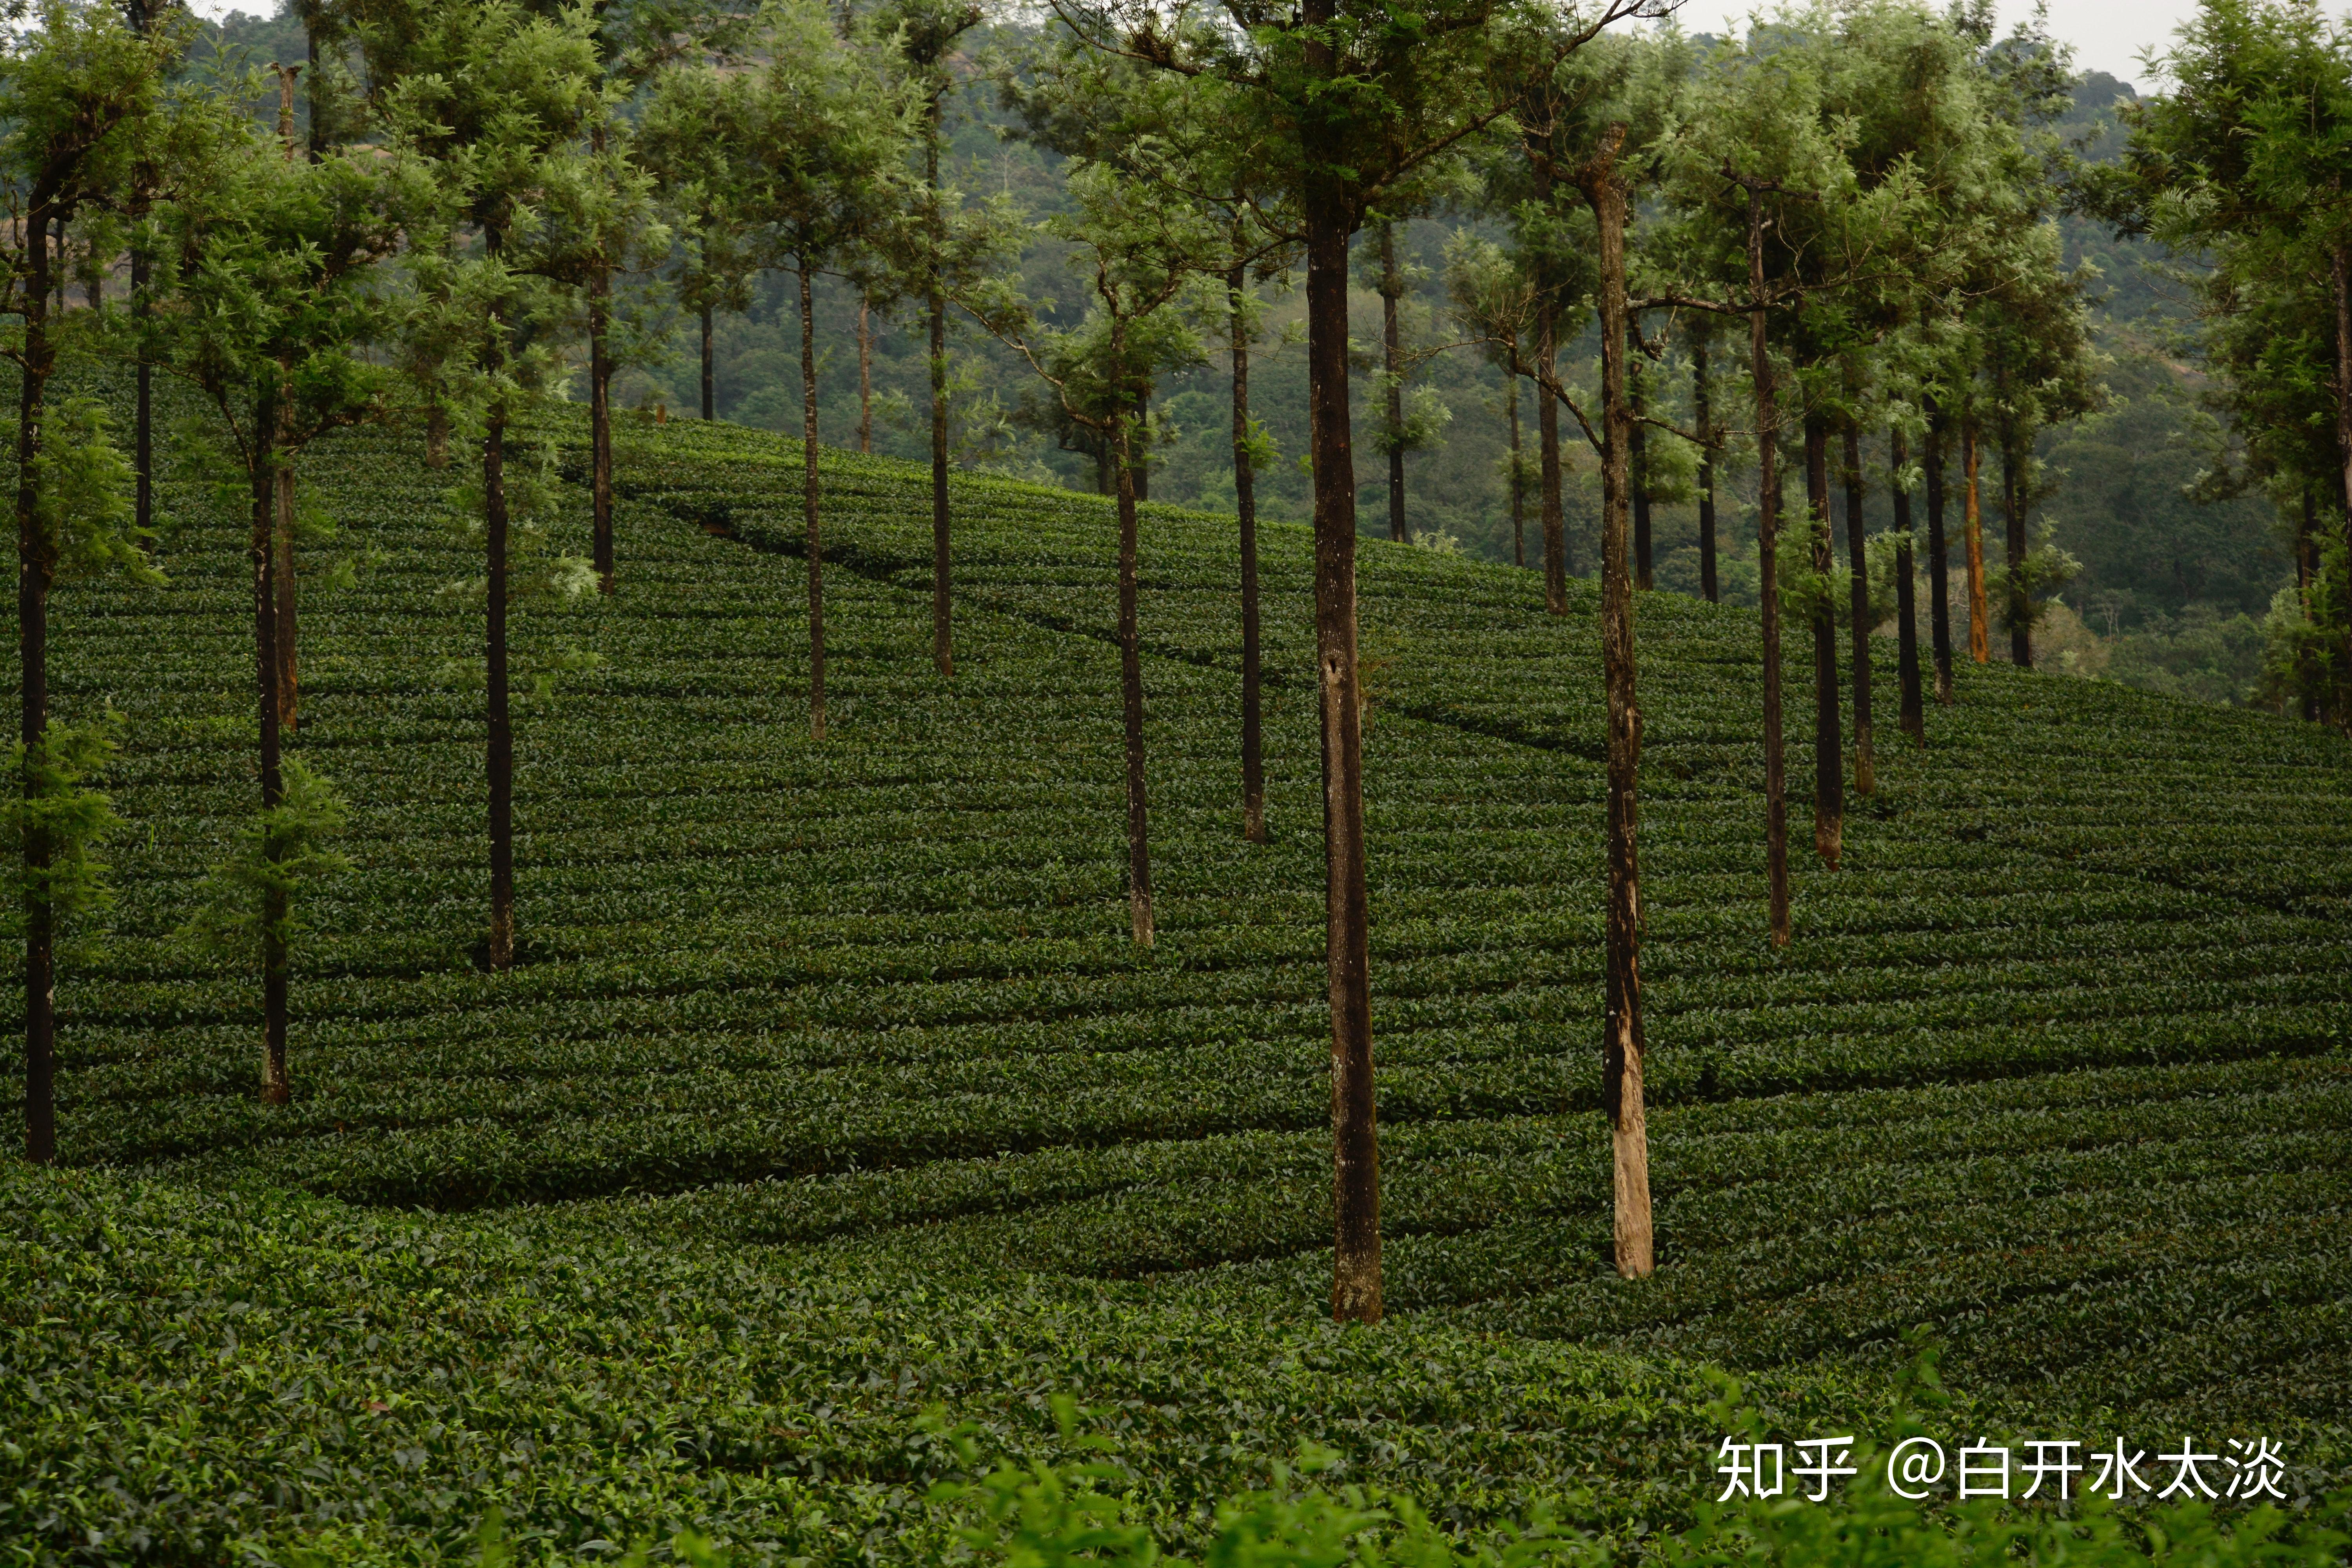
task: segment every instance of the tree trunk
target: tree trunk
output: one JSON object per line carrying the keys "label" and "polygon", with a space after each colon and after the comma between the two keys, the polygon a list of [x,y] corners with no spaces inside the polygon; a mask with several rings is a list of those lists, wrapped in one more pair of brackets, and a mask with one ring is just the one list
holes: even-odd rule
{"label": "tree trunk", "polygon": [[1890,491],[1897,543],[1896,560],[1898,634],[1899,728],[1916,742],[1924,744],[1924,712],[1916,633],[1914,549],[1910,496],[1901,476],[1908,459],[1907,440],[1900,427],[1890,429]]}
{"label": "tree trunk", "polygon": [[931,405],[930,455],[934,559],[933,585],[933,649],[936,673],[952,677],[950,611],[950,543],[948,481],[946,317],[939,247],[944,243],[939,228],[940,174],[940,138],[943,106],[936,95],[930,101],[926,143],[926,165],[931,211],[931,234],[934,248],[929,265],[929,335]]}
{"label": "tree trunk", "polygon": [[1509,443],[1508,490],[1513,531],[1515,565],[1522,569],[1526,567],[1524,529],[1524,499],[1519,374],[1515,352],[1507,374]]}
{"label": "tree trunk", "polygon": [[2004,440],[2001,450],[2006,559],[2008,580],[2006,617],[2011,637],[2012,663],[2021,668],[2031,668],[2033,661],[2032,646],[2032,605],[2026,569],[2027,552],[2023,461],[2013,458],[2011,443]]}
{"label": "tree trunk", "polygon": [[1700,438],[1697,476],[1697,502],[1702,596],[1708,604],[1719,603],[1719,594],[1715,479],[1713,458],[1708,353],[1710,333],[1700,330],[1692,335],[1695,432]]}
{"label": "tree trunk", "polygon": [[[1815,661],[1815,840],[1817,852],[1832,870],[1840,865],[1844,800],[1839,680],[1836,661],[1834,615],[1826,592],[1817,596],[1811,617]],[[1806,479],[1813,569],[1817,578],[1825,584],[1832,570],[1827,472],[1828,431],[1824,419],[1809,416],[1805,425]]]}
{"label": "tree trunk", "polygon": [[[278,808],[282,799],[281,728],[283,663],[279,640],[286,601],[277,583],[278,559],[277,515],[279,510],[276,440],[281,412],[275,384],[266,383],[255,413],[256,463],[251,476],[252,531],[250,552],[254,586],[262,808],[266,814]],[[286,939],[288,894],[274,886],[263,894],[264,1058],[260,1098],[264,1105],[279,1106],[290,1101],[290,1079],[287,1061],[289,959]],[[275,833],[265,833],[263,854],[273,862],[282,857]]]}
{"label": "tree trunk", "polygon": [[1149,500],[1149,477],[1150,466],[1150,450],[1148,420],[1148,393],[1138,403],[1132,422],[1130,462],[1127,466],[1131,476],[1137,500],[1141,503]]}
{"label": "tree trunk", "polygon": [[1651,504],[1646,458],[1646,427],[1637,417],[1646,411],[1643,392],[1644,378],[1639,370],[1637,327],[1629,313],[1625,324],[1622,353],[1627,378],[1630,412],[1629,426],[1629,479],[1632,500],[1634,586],[1644,593],[1654,588]]}
{"label": "tree trunk", "polygon": [[1262,738],[1260,616],[1254,471],[1249,451],[1248,321],[1244,302],[1246,268],[1238,262],[1228,272],[1232,365],[1233,432],[1239,542],[1242,631],[1242,755],[1245,840],[1261,845],[1268,841],[1265,817]]}
{"label": "tree trunk", "polygon": [[508,623],[509,575],[509,518],[503,472],[505,409],[493,404],[483,445],[488,573],[487,637],[487,712],[491,891],[488,967],[495,972],[512,968],[515,952],[512,817],[512,740],[509,698]]}
{"label": "tree trunk", "polygon": [[[134,449],[136,526],[143,537],[152,526],[152,368],[142,351],[135,369]],[[149,315],[150,259],[143,248],[133,249],[131,258],[131,309],[135,317],[143,322]]]}
{"label": "tree trunk", "polygon": [[280,725],[289,731],[299,728],[295,518],[295,480],[290,454],[282,455],[273,480],[276,559],[272,571],[275,578],[276,655],[278,671],[277,692]]}
{"label": "tree trunk", "polygon": [[[2315,620],[2320,580],[2320,556],[2315,494],[2311,485],[2305,485],[2302,497],[2302,515],[2297,536],[2298,589],[2306,620]],[[2311,661],[2306,658],[2298,660],[2297,681],[2302,688],[2301,716],[2305,722],[2317,722],[2321,717],[2316,670],[2311,668]]]}
{"label": "tree trunk", "polygon": [[1874,793],[1874,761],[1873,748],[1870,587],[1866,552],[1864,475],[1861,465],[1858,426],[1851,416],[1842,421],[1843,475],[1849,554],[1853,703],[1854,793],[1864,795]]}
{"label": "tree trunk", "polygon": [[308,76],[306,142],[308,161],[314,163],[321,160],[326,144],[326,129],[320,89],[319,43],[315,30],[306,23],[305,28]]}
{"label": "tree trunk", "polygon": [[1618,180],[1614,156],[1624,129],[1613,126],[1601,157],[1583,171],[1582,189],[1595,214],[1599,249],[1604,420],[1602,553],[1602,634],[1608,719],[1608,896],[1603,1091],[1612,1131],[1614,1254],[1617,1271],[1626,1279],[1648,1278],[1654,1270],[1654,1241],[1643,1089],[1643,1029],[1639,967],[1638,778],[1641,723],[1637,702],[1633,593],[1627,561],[1627,502],[1638,438],[1626,374],[1633,339],[1625,294],[1625,192]]}
{"label": "tree trunk", "polygon": [[1780,496],[1776,466],[1778,412],[1767,330],[1761,190],[1749,186],[1748,248],[1752,306],[1749,317],[1751,374],[1756,412],[1759,487],[1758,528],[1763,696],[1769,916],[1771,941],[1776,947],[1787,947],[1791,938],[1782,700],[1781,616],[1777,574],[1778,515]]}
{"label": "tree trunk", "polygon": [[[1109,433],[1118,476],[1117,506],[1120,529],[1118,574],[1118,637],[1120,646],[1129,877],[1129,900],[1132,940],[1138,947],[1150,948],[1154,942],[1154,913],[1150,881],[1138,597],[1138,499],[1134,484],[1129,416],[1123,409],[1114,407]],[[1113,361],[1118,363],[1123,344],[1114,339]]]}
{"label": "tree trunk", "polygon": [[700,416],[705,422],[715,421],[715,376],[713,338],[713,309],[707,302],[699,310],[700,344],[699,374]]}
{"label": "tree trunk", "polygon": [[447,462],[447,446],[450,426],[447,411],[436,396],[427,411],[425,460],[428,467],[437,469],[446,467]]}
{"label": "tree trunk", "polygon": [[870,454],[872,450],[872,356],[871,304],[869,296],[861,290],[858,319],[859,373],[859,447],[861,454]]}
{"label": "tree trunk", "polygon": [[[2340,242],[2330,249],[2330,270],[2334,309],[2337,377],[2336,435],[2342,468],[2344,502],[2343,527],[2347,564],[2347,610],[2344,650],[2348,667],[2352,667],[2352,253]],[[2339,718],[2347,731],[2352,732],[2352,700],[2347,700]]]}
{"label": "tree trunk", "polygon": [[1990,663],[1989,615],[1983,563],[1979,475],[1979,450],[1973,421],[1962,424],[1964,482],[1964,535],[1967,583],[1969,604],[1969,644],[1972,659],[1979,664]]}
{"label": "tree trunk", "polygon": [[[16,519],[19,531],[19,626],[22,742],[26,754],[20,787],[28,803],[40,794],[35,759],[45,742],[47,721],[47,598],[54,571],[54,554],[40,522],[37,459],[42,448],[46,384],[55,365],[46,310],[50,289],[47,216],[37,207],[23,227],[26,264],[17,458]],[[28,831],[24,841],[26,932],[26,1158],[37,1165],[55,1160],[54,920],[49,901],[39,893],[53,856],[44,835]]]}
{"label": "tree trunk", "polygon": [[1949,706],[1954,700],[1952,645],[1949,609],[1948,555],[1945,524],[1945,458],[1948,426],[1940,410],[1931,402],[1927,405],[1928,422],[1925,467],[1928,530],[1928,557],[1931,599],[1931,631],[1938,703]]}
{"label": "tree trunk", "polygon": [[809,631],[810,721],[812,740],[822,742],[825,738],[824,642],[822,588],[823,561],[820,523],[818,407],[811,274],[804,258],[797,272],[801,328],[801,363],[803,400],[803,460]]}
{"label": "tree trunk", "polygon": [[593,563],[602,594],[609,596],[615,592],[610,394],[613,368],[609,347],[611,279],[609,270],[600,265],[592,271],[590,285]]}
{"label": "tree trunk", "polygon": [[1540,514],[1545,555],[1546,597],[1549,612],[1556,616],[1566,615],[1566,565],[1559,422],[1557,395],[1552,389],[1557,381],[1556,310],[1549,300],[1539,306],[1538,354],[1542,374],[1538,378],[1540,478]]}
{"label": "tree trunk", "polygon": [[[1310,423],[1316,550],[1316,607],[1327,871],[1327,953],[1332,1056],[1331,1107],[1334,1144],[1335,1245],[1332,1310],[1336,1320],[1377,1323],[1382,1313],[1375,1086],[1369,998],[1368,906],[1365,867],[1355,575],[1356,527],[1348,363],[1348,246],[1352,216],[1344,194],[1318,179],[1306,194]],[[1309,26],[1329,24],[1333,0],[1307,0]],[[1343,147],[1325,147],[1320,167],[1338,167],[1344,160]],[[1309,55],[1329,68],[1328,47],[1310,44]]]}
{"label": "tree trunk", "polygon": [[1385,407],[1388,468],[1388,499],[1391,541],[1411,542],[1405,506],[1402,357],[1399,316],[1399,300],[1402,285],[1397,264],[1392,222],[1383,222],[1380,228],[1383,327]]}

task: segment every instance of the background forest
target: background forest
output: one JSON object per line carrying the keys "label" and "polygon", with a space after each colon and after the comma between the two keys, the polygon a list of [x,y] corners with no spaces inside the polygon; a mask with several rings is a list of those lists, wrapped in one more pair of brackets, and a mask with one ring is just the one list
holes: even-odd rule
{"label": "background forest", "polygon": [[[2207,379],[2191,361],[2194,312],[2177,258],[2154,240],[2115,237],[2105,225],[2071,214],[2059,217],[2067,267],[2095,269],[2089,298],[2104,399],[2098,410],[2037,437],[2047,491],[2039,514],[2080,568],[2036,632],[2046,667],[2213,702],[2277,704],[2263,689],[2264,616],[2281,589],[2295,584],[2291,523],[2268,499],[2212,485],[2213,471],[2229,467],[2230,426],[2206,404]],[[1402,324],[1411,377],[1437,428],[1406,460],[1408,510],[1416,535],[1486,560],[1512,560],[1505,376],[1448,316],[1445,246],[1459,232],[1493,237],[1500,225],[1444,207],[1397,226]],[[968,318],[952,312],[951,451],[963,468],[1098,490],[1107,480],[1094,456],[1071,448],[1025,365]],[[1011,196],[1034,218],[1066,210],[1065,158],[1020,137],[990,69],[1034,37],[1031,26],[994,23],[971,33],[947,116],[952,176],[969,190]],[[797,308],[791,274],[768,270],[753,278],[747,308],[714,313],[715,412],[726,421],[791,433],[800,422]],[[1155,446],[1145,483],[1154,501],[1230,513],[1235,500],[1223,360],[1167,376],[1151,411]],[[1256,474],[1258,506],[1268,518],[1305,521],[1312,501],[1305,470],[1307,390],[1302,303],[1295,289],[1276,289],[1266,308],[1267,337],[1254,355],[1255,408],[1283,458]],[[874,452],[919,459],[929,442],[920,300],[873,318]],[[858,428],[857,294],[845,279],[816,281],[823,427],[844,433]],[[698,405],[697,321],[675,309],[641,361],[615,378],[622,405],[689,416]],[[1696,515],[1687,448],[1655,487],[1656,585],[1670,592],[1699,592]],[[2072,86],[2073,110],[2049,129],[2087,162],[2112,163],[2124,149],[2115,106],[2137,100],[2133,84],[2094,71]],[[1756,602],[1753,468],[1727,476],[1722,599]],[[216,26],[218,47],[261,61],[302,58],[303,27],[289,0],[271,17],[235,13]],[[1382,333],[1377,236],[1369,228],[1357,237],[1360,279],[1349,306],[1359,371],[1377,369]],[[1592,561],[1598,550],[1601,490],[1597,458],[1582,451],[1562,481],[1572,560]],[[1024,285],[1037,297],[1069,293],[1062,247],[1047,241],[1024,258]],[[1385,516],[1385,475],[1369,461],[1360,468],[1361,527],[1376,531]],[[1372,374],[1351,379],[1360,443],[1378,426],[1381,389]],[[1591,324],[1562,359],[1591,381],[1599,353]],[[1520,382],[1521,421],[1533,432],[1535,386]],[[1865,443],[1865,462],[1884,463],[1884,438]],[[656,300],[671,292],[656,274],[644,280]]]}

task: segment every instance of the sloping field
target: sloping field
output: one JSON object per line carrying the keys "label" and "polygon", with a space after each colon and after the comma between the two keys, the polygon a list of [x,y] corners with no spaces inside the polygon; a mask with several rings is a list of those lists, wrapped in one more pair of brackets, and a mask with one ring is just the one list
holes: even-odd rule
{"label": "sloping field", "polygon": [[[672,1519],[794,1517],[775,1552],[853,1556],[937,1468],[908,1420],[935,1402],[1013,1442],[1059,1388],[1099,1403],[1173,1519],[1259,1455],[1314,1436],[1472,1518],[1545,1486],[1593,1486],[1621,1524],[1685,1507],[1712,1429],[1692,1360],[1738,1370],[1785,1418],[1868,1421],[1926,1324],[1963,1395],[2053,1432],[2293,1431],[2315,1459],[2351,1412],[2352,747],[2309,728],[2072,680],[1967,667],[1923,753],[1883,737],[1878,796],[1851,808],[1843,870],[1799,860],[1792,947],[1765,942],[1753,618],[1663,595],[1641,602],[1651,1118],[1661,1268],[1638,1286],[1611,1275],[1600,1080],[1601,694],[1592,586],[1550,620],[1535,576],[1368,541],[1361,554],[1373,969],[1391,1322],[1372,1336],[1328,1330],[1328,1093],[1307,535],[1265,531],[1270,847],[1242,842],[1231,522],[1148,510],[1143,606],[1159,947],[1127,942],[1111,515],[1099,500],[982,480],[957,485],[957,676],[931,673],[926,478],[900,466],[827,453],[830,741],[808,742],[796,446],[751,432],[674,426],[624,435],[618,597],[520,612],[523,665],[602,658],[517,708],[521,968],[485,974],[481,753],[473,545],[409,443],[366,432],[322,447],[307,468],[362,571],[303,605],[301,751],[350,800],[353,870],[316,904],[297,962],[291,1108],[257,1106],[258,987],[170,941],[254,797],[248,595],[237,522],[183,490],[166,588],[61,594],[52,657],[62,713],[126,712],[111,932],[60,966],[63,1160],[125,1175],[2,1178],[0,1420],[40,1434],[0,1467],[82,1466],[91,1518],[181,1541],[329,1529],[462,1537],[491,1494],[566,1551]],[[271,1454],[244,1504],[212,1503],[144,1434],[179,1423],[190,1453]],[[123,1402],[110,1422],[33,1415],[68,1385]],[[550,533],[584,553],[585,492],[565,483]],[[441,1434],[393,1446],[367,1436],[372,1415]],[[613,1396],[593,1412],[553,1393],[583,1377]],[[402,1302],[439,1301],[430,1331],[397,1329]]]}

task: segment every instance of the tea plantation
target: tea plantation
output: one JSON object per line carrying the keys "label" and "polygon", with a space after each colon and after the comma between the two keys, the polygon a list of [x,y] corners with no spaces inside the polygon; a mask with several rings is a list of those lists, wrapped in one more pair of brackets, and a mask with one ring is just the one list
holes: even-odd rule
{"label": "tea plantation", "polygon": [[[1753,617],[1664,595],[1641,601],[1649,1071],[1660,1270],[1640,1284],[1611,1272],[1601,1073],[1601,686],[1593,585],[1548,618],[1536,575],[1367,541],[1360,567],[1389,1321],[1371,1332],[1325,1325],[1330,1179],[1308,537],[1265,530],[1270,846],[1241,838],[1232,521],[1147,508],[1143,605],[1158,947],[1127,940],[1112,518],[1101,500],[986,479],[957,481],[957,674],[931,671],[927,475],[826,453],[829,740],[808,741],[797,445],[751,431],[672,424],[622,431],[619,593],[521,608],[519,660],[553,678],[516,711],[521,964],[481,973],[485,870],[476,548],[415,443],[362,431],[318,448],[304,479],[341,528],[303,578],[300,752],[350,802],[349,870],[313,900],[297,955],[291,1107],[258,1106],[258,984],[173,940],[255,801],[249,588],[239,521],[194,481],[169,486],[168,587],[61,590],[51,653],[61,715],[123,712],[112,910],[60,963],[61,1173],[0,1165],[0,1562],[422,1559],[465,1549],[492,1507],[524,1555],[584,1560],[694,1524],[755,1561],[893,1561],[946,1530],[923,1491],[959,1461],[923,1413],[972,1424],[992,1452],[1059,1453],[1049,1401],[1073,1395],[1171,1545],[1192,1539],[1204,1505],[1311,1439],[1452,1522],[1478,1523],[1563,1491],[1588,1526],[1629,1534],[1689,1515],[1722,1432],[1720,1367],[1771,1430],[1886,1432],[1905,1401],[1948,1434],[2281,1439],[2298,1498],[2352,1479],[2352,745],[2308,725],[1966,663],[1921,752],[1883,738],[1878,794],[1852,809],[1843,870],[1798,860],[1793,945],[1766,942]],[[580,426],[561,426],[549,533],[585,553]],[[1933,1343],[1948,1396],[1913,1373]]]}

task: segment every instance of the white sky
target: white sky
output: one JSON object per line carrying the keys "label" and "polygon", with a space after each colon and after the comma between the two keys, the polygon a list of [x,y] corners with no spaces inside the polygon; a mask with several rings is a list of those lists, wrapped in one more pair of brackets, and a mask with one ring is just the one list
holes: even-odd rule
{"label": "white sky", "polygon": [[[2144,88],[2147,76],[2136,58],[2145,47],[2168,45],[2172,29],[2194,10],[2195,0],[2048,0],[2051,23],[2055,35],[2075,45],[2077,68],[2103,70]],[[1685,31],[1724,32],[1731,30],[1755,7],[1753,0],[1686,0],[1680,15]],[[234,8],[265,14],[275,10],[274,0],[192,0],[194,11],[216,19]],[[2030,15],[2032,0],[2000,0],[1998,12],[2003,30]]]}

